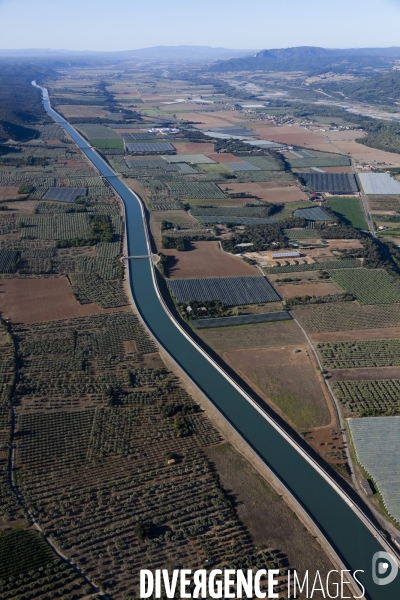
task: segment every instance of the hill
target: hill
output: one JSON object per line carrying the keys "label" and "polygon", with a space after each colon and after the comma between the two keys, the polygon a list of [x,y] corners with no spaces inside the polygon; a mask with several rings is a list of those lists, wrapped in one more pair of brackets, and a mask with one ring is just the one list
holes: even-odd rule
{"label": "hill", "polygon": [[290,48],[263,50],[251,56],[235,58],[223,61],[219,61],[209,69],[214,72],[245,71],[253,71],[258,70],[273,71],[277,69],[284,71],[292,71],[297,70],[309,72],[319,72],[327,69],[338,72],[356,71],[368,67],[391,68],[396,59],[400,57],[400,48],[396,47],[383,49],[375,48],[353,49],[328,49],[310,46],[303,46]]}

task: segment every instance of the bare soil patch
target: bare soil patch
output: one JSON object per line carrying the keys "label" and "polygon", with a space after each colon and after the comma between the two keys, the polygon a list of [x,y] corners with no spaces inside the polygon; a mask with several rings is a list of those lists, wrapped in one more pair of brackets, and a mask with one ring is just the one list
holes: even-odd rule
{"label": "bare soil patch", "polygon": [[353,168],[350,166],[341,166],[343,167],[337,166],[339,167],[321,167],[322,170],[327,172],[330,173],[353,173]]}
{"label": "bare soil patch", "polygon": [[192,250],[179,252],[175,250],[163,250],[163,253],[168,257],[167,268],[168,278],[180,278],[246,276],[260,276],[260,271],[255,267],[248,264],[238,257],[224,253],[220,250],[218,242],[211,241],[207,242],[192,242]]}
{"label": "bare soil patch", "polygon": [[66,118],[75,117],[102,117],[106,116],[107,112],[103,110],[100,106],[72,105],[59,105],[58,108]]}
{"label": "bare soil patch", "polygon": [[185,119],[190,120],[196,123],[195,128],[202,128],[198,125],[204,125],[209,127],[213,127],[224,126],[231,124],[235,124],[242,121],[244,119],[240,116],[234,116],[234,112],[233,114],[232,111],[217,111],[212,113],[198,113],[194,112],[185,114]]}
{"label": "bare soil patch", "polygon": [[347,462],[343,444],[344,442],[342,434],[339,429],[333,429],[330,427],[326,427],[314,430],[305,436],[306,441],[312,446],[315,451],[319,453],[322,457],[330,463],[338,464],[342,463],[343,464]]}
{"label": "bare soil patch", "polygon": [[15,212],[20,212],[26,214],[34,214],[34,211],[38,203],[38,200],[23,200],[19,201],[17,200],[18,201],[13,201],[8,204],[8,208]]}
{"label": "bare soil patch", "polygon": [[389,366],[387,367],[369,367],[359,368],[339,369],[329,370],[330,378],[331,381],[341,381],[366,380],[400,379],[400,366]]}
{"label": "bare soil patch", "polygon": [[314,581],[314,571],[319,570],[321,574],[325,574],[332,568],[326,556],[321,547],[305,528],[295,514],[254,468],[229,444],[225,444],[207,448],[206,453],[215,465],[222,485],[233,502],[240,520],[248,529],[257,547],[285,549],[287,553],[289,564],[301,573],[309,570],[310,580]]}
{"label": "bare soil patch", "polygon": [[220,152],[222,153],[207,153],[207,156],[213,160],[222,164],[226,163],[237,162],[241,162],[246,159],[241,158],[230,153]]}
{"label": "bare soil patch", "polygon": [[228,186],[228,193],[238,193],[243,192],[251,194],[263,200],[270,202],[282,203],[287,202],[297,202],[303,200],[307,200],[307,195],[297,187],[292,185],[278,185],[277,182],[259,182],[255,183],[235,183],[219,184],[220,190],[225,191]]}
{"label": "bare soil patch", "polygon": [[[67,277],[49,277],[47,278],[20,278],[0,279],[0,312],[3,318],[8,319],[15,323],[30,323],[63,319],[115,311],[115,309],[103,309],[95,303],[82,305],[75,299]],[[126,310],[132,310],[127,305]]]}
{"label": "bare soil patch", "polygon": [[340,148],[347,154],[351,155],[356,161],[367,163],[382,163],[391,165],[400,166],[400,154],[387,152],[366,146],[350,140],[346,141],[335,141],[335,145]]}
{"label": "bare soil patch", "polygon": [[297,296],[302,296],[306,295],[313,296],[322,296],[342,293],[342,290],[332,282],[314,281],[315,282],[300,283],[274,284],[279,294],[286,298],[291,298]]}
{"label": "bare soil patch", "polygon": [[180,142],[175,144],[174,143],[175,148],[178,155],[193,154],[209,154],[214,152],[214,144],[210,142],[199,143],[195,142]]}
{"label": "bare soil patch", "polygon": [[294,321],[287,321],[273,322],[239,326],[197,330],[197,334],[218,353],[222,355],[226,351],[237,349],[252,348],[268,348],[276,346],[284,346],[287,344],[304,344],[305,339],[301,330]]}
{"label": "bare soil patch", "polygon": [[18,192],[19,186],[0,186],[0,201],[11,200],[22,196],[18,194]]}
{"label": "bare soil patch", "polygon": [[338,141],[353,141],[357,139],[365,137],[367,134],[364,132],[352,130],[343,130],[339,131],[330,131],[326,132],[326,137],[335,142]]}
{"label": "bare soil patch", "polygon": [[282,126],[259,125],[252,128],[256,133],[264,139],[290,145],[299,146],[322,151],[331,152],[338,152],[327,139],[321,135],[314,133],[299,126],[282,125]]}
{"label": "bare soil patch", "polygon": [[400,327],[394,327],[390,328],[368,329],[343,331],[329,332],[313,333],[309,334],[310,339],[315,343],[321,342],[352,341],[372,340],[395,339],[400,339]]}
{"label": "bare soil patch", "polygon": [[325,397],[325,391],[317,376],[312,357],[312,353],[307,344],[291,345],[279,348],[260,348],[230,351],[223,354],[223,358],[242,376],[249,382],[252,386],[267,402],[271,403],[293,423],[299,428],[324,426],[330,423],[331,417]]}

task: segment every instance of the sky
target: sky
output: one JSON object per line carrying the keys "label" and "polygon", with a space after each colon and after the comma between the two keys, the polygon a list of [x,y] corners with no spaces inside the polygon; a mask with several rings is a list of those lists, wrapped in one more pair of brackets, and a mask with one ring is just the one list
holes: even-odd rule
{"label": "sky", "polygon": [[162,45],[200,45],[241,49],[264,49],[306,45],[333,48],[400,46],[400,0],[283,0],[203,0],[196,2],[189,0],[62,0],[0,0],[0,49],[46,48],[76,50],[127,50]]}

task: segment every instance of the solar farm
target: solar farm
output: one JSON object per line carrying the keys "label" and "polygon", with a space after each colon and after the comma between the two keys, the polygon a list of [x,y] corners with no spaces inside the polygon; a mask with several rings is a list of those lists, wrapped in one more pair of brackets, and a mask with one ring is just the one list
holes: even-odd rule
{"label": "solar farm", "polygon": [[52,187],[44,194],[43,199],[45,200],[49,200],[61,202],[66,202],[70,203],[75,201],[78,197],[87,196],[87,188],[62,188]]}
{"label": "solar farm", "polygon": [[354,174],[342,173],[321,173],[312,172],[308,173],[304,173],[298,174],[306,186],[317,192],[322,192],[346,194],[357,193],[359,189],[356,177]]}
{"label": "solar farm", "polygon": [[400,524],[400,453],[399,443],[400,435],[400,417],[393,416],[391,417],[371,417],[367,419],[347,419],[350,429],[358,461],[374,481],[381,495],[388,513]]}
{"label": "solar farm", "polygon": [[383,173],[359,173],[359,177],[363,190],[366,195],[400,195],[400,182],[392,178],[389,174]]}
{"label": "solar farm", "polygon": [[171,151],[175,151],[174,146],[169,142],[151,142],[147,143],[143,142],[139,142],[135,143],[127,143],[126,146],[127,151],[131,153],[142,153],[146,152],[155,153],[159,153]]}
{"label": "solar farm", "polygon": [[178,303],[186,303],[192,301],[212,301],[219,300],[226,306],[231,306],[279,301],[280,297],[265,277],[240,277],[224,278],[168,280],[167,284],[170,291],[173,295]]}

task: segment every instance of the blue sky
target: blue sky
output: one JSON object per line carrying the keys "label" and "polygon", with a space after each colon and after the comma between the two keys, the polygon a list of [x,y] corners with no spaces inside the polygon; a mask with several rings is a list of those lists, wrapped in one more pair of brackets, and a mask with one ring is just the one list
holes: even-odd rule
{"label": "blue sky", "polygon": [[257,49],[307,45],[335,48],[358,47],[400,46],[400,0],[273,0],[173,0],[0,0],[0,49],[43,48],[82,50],[126,50],[158,45],[202,45]]}

